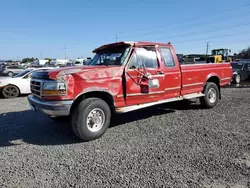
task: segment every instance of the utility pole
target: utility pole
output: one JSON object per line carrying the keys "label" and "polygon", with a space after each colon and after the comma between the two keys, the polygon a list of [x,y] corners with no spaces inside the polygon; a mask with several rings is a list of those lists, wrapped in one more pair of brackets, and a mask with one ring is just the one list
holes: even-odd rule
{"label": "utility pole", "polygon": [[116,44],[118,40],[118,36],[116,32]]}
{"label": "utility pole", "polygon": [[206,50],[206,63],[207,61],[208,51],[209,47],[209,43],[207,41]]}
{"label": "utility pole", "polygon": [[40,57],[42,60],[42,52],[40,52]]}
{"label": "utility pole", "polygon": [[64,45],[64,52],[65,58],[66,60],[66,54],[67,56],[66,51],[66,47]]}

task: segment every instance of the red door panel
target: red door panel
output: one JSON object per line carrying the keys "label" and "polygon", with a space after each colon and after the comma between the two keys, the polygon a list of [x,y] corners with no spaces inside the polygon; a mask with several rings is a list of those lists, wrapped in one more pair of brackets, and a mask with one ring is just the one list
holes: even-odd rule
{"label": "red door panel", "polygon": [[174,58],[173,54],[174,52],[168,47],[159,47],[159,52],[161,56],[162,66],[163,71],[165,75],[164,89],[165,91],[164,98],[166,99],[180,96],[181,88],[182,77],[181,74],[178,62],[178,60]]}
{"label": "red door panel", "polygon": [[[126,72],[126,105],[132,105],[152,102],[155,101],[162,100],[164,96],[164,89],[165,77],[160,68],[159,61],[154,47],[147,48],[136,48],[127,67]],[[149,88],[147,79],[143,79],[142,74],[148,74],[152,75],[150,79],[157,79],[159,83],[159,87],[155,88]],[[138,72],[143,72],[141,74]]]}

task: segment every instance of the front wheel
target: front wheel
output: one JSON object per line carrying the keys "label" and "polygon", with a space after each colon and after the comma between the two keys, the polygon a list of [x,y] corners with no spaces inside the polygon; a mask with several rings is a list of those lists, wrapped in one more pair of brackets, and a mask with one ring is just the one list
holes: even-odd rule
{"label": "front wheel", "polygon": [[18,97],[20,93],[19,88],[13,85],[9,85],[5,86],[2,90],[2,94],[4,98],[13,98]]}
{"label": "front wheel", "polygon": [[234,78],[235,83],[238,84],[240,83],[241,78],[239,74],[236,74]]}
{"label": "front wheel", "polygon": [[218,87],[215,83],[209,82],[208,82],[205,87],[204,92],[205,96],[200,98],[200,102],[202,106],[206,108],[210,108],[214,107],[218,103],[219,97],[219,91]]}
{"label": "front wheel", "polygon": [[84,141],[90,141],[98,138],[102,136],[110,125],[111,115],[111,111],[109,106],[106,102],[101,99],[97,98],[88,98],[80,102],[78,106],[73,110],[71,118],[72,129],[75,135],[79,138]]}

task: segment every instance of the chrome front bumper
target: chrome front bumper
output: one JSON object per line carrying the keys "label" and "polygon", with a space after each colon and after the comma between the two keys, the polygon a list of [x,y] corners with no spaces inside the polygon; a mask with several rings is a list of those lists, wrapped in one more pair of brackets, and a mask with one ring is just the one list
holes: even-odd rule
{"label": "chrome front bumper", "polygon": [[32,95],[29,95],[28,98],[29,103],[32,110],[35,111],[40,111],[45,114],[47,115],[56,116],[68,116],[70,113],[70,109],[73,102],[73,100],[65,101],[55,101],[43,100],[36,97]]}

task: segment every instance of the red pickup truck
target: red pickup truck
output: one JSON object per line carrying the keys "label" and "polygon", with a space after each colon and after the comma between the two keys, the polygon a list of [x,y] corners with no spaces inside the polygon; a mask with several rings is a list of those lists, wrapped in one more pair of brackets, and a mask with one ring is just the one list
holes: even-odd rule
{"label": "red pickup truck", "polygon": [[32,94],[27,97],[32,110],[36,111],[40,111],[55,119],[64,116],[69,116],[72,128],[76,136],[85,141],[96,139],[102,136],[109,126],[112,114],[117,113],[123,113],[151,106],[174,101],[187,100],[193,98],[199,98],[201,103],[204,107],[211,108],[215,106],[221,97],[220,87],[230,83],[232,76],[232,69],[230,63],[210,64],[196,64],[180,65],[174,49],[171,44],[146,42],[119,42],[105,45],[94,50],[95,56],[88,64],[81,67],[70,67],[37,72],[32,74],[31,83],[31,88]]}

